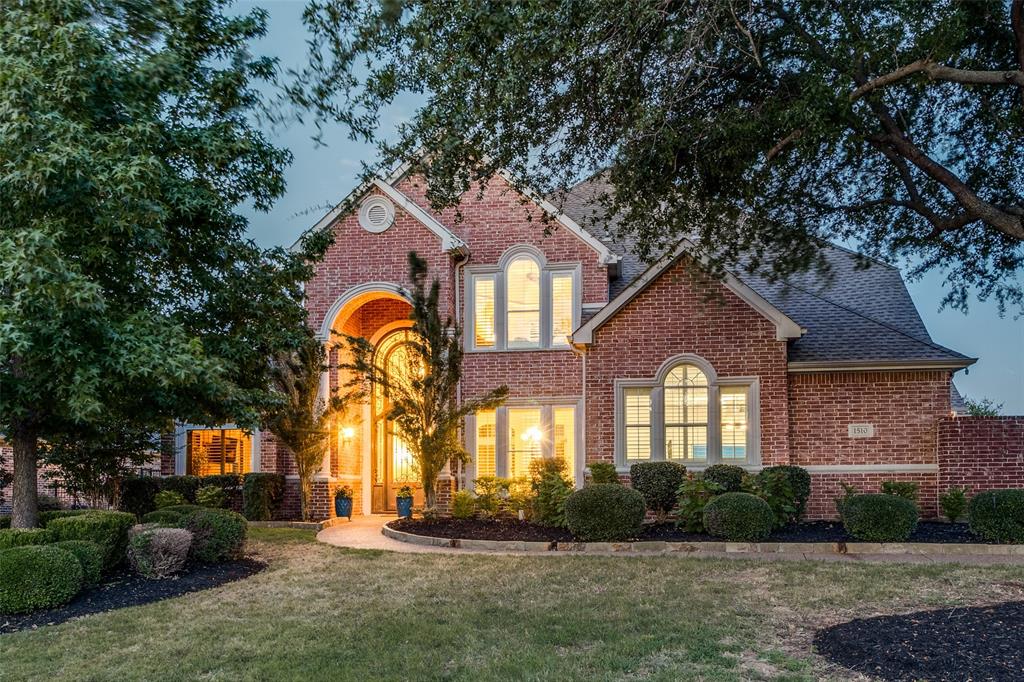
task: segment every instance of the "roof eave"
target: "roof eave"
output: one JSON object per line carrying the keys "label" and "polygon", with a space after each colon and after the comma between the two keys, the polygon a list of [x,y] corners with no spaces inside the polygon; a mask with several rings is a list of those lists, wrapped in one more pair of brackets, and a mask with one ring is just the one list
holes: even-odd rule
{"label": "roof eave", "polygon": [[947,369],[956,371],[967,367],[977,362],[977,358],[948,358],[944,359],[896,360],[862,360],[824,361],[790,361],[787,366],[790,373],[807,373],[837,371],[906,370],[934,370]]}

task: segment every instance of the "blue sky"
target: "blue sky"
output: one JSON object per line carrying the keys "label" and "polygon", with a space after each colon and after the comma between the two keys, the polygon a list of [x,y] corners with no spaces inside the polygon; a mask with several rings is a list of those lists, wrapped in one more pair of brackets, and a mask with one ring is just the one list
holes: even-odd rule
{"label": "blue sky", "polygon": [[[1024,414],[1024,319],[1000,318],[993,303],[972,302],[969,315],[948,309],[939,311],[939,304],[944,294],[941,273],[935,272],[907,284],[934,341],[980,360],[966,374],[962,371],[956,375],[956,383],[963,394],[976,398],[987,397],[1004,404],[1005,414]],[[330,205],[338,202],[356,185],[361,161],[375,158],[374,147],[346,139],[346,131],[339,128],[326,131],[323,148],[312,142],[313,126],[294,125],[285,129],[266,130],[274,143],[291,150],[295,160],[286,173],[288,188],[286,194],[268,214],[249,211],[251,237],[264,246],[291,244],[302,231],[317,221]],[[247,11],[256,5],[270,12],[269,34],[254,46],[254,53],[279,57],[283,66],[299,66],[304,58],[306,34],[301,22],[302,0],[238,2],[237,11]],[[382,133],[387,134],[402,120],[411,115],[420,100],[407,96],[395,103],[382,120]]]}

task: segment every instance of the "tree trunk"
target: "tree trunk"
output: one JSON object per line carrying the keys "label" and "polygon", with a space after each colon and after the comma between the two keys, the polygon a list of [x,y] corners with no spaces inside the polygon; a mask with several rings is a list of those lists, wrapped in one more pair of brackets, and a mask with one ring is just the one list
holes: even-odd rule
{"label": "tree trunk", "polygon": [[37,459],[38,438],[35,428],[22,428],[14,430],[13,439],[13,506],[11,528],[34,528],[38,524]]}
{"label": "tree trunk", "polygon": [[301,516],[302,520],[307,522],[311,520],[310,516],[310,512],[312,493],[312,485],[311,476],[303,475],[300,482],[300,494]]}

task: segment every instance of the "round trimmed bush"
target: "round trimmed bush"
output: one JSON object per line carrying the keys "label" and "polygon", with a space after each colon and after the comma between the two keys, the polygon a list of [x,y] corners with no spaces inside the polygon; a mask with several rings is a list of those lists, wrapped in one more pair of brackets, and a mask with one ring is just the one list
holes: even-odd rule
{"label": "round trimmed bush", "polygon": [[52,534],[48,530],[39,528],[27,529],[9,529],[0,530],[0,550],[14,547],[34,545],[42,545],[51,543],[53,540]]}
{"label": "round trimmed bush", "polygon": [[83,585],[87,587],[93,586],[99,583],[102,574],[104,557],[102,548],[93,542],[78,540],[55,542],[53,546],[66,550],[76,557],[83,569]]}
{"label": "round trimmed bush", "polygon": [[179,511],[166,509],[159,509],[143,516],[142,521],[145,524],[159,524],[167,526],[179,526],[187,513]]}
{"label": "round trimmed bush", "polygon": [[989,490],[976,494],[968,503],[968,516],[971,531],[982,538],[994,542],[1019,544],[1024,542],[1024,490],[1018,489]]}
{"label": "round trimmed bush", "polygon": [[630,469],[630,486],[643,495],[648,509],[659,514],[666,514],[676,506],[678,491],[686,477],[686,469],[683,465],[669,461],[653,461],[633,464]]}
{"label": "round trimmed bush", "polygon": [[47,529],[52,531],[55,541],[70,540],[84,540],[96,543],[104,550],[104,570],[108,571],[118,566],[125,558],[129,530],[136,523],[136,518],[132,513],[112,511],[92,511],[85,514],[55,519],[50,522]]}
{"label": "round trimmed bush", "polygon": [[83,569],[77,558],[71,552],[52,545],[17,547],[0,551],[0,613],[10,614],[21,613],[58,606],[71,600],[81,590],[83,579]]}
{"label": "round trimmed bush", "polygon": [[805,469],[799,466],[791,465],[779,465],[762,468],[762,473],[767,472],[779,471],[784,473],[788,479],[792,493],[795,497],[795,502],[797,507],[796,514],[797,519],[801,518],[805,511],[807,502],[811,493],[811,477],[809,472]]}
{"label": "round trimmed bush", "polygon": [[844,503],[842,518],[845,530],[856,539],[869,542],[902,542],[907,540],[916,528],[918,517],[918,509],[914,503],[897,495],[877,494],[860,494],[854,495]]}
{"label": "round trimmed bush", "polygon": [[240,558],[243,553],[248,523],[242,515],[226,510],[209,508],[195,511],[184,518],[182,526],[192,534],[192,556],[200,562],[211,563]]}
{"label": "round trimmed bush", "polygon": [[709,467],[703,472],[703,480],[716,484],[722,487],[725,492],[737,492],[741,490],[744,476],[746,473],[744,469],[738,466],[725,464],[717,464]]}
{"label": "round trimmed bush", "polygon": [[735,542],[755,542],[763,540],[769,536],[773,528],[775,517],[770,505],[764,500],[752,494],[740,492],[730,492],[717,496],[708,502],[703,511],[703,522],[706,529],[711,535]]}
{"label": "round trimmed bush", "polygon": [[180,514],[182,518],[196,511],[200,511],[207,508],[193,504],[183,504],[181,505],[176,505],[163,508],[157,511],[164,512],[170,512]]}
{"label": "round trimmed bush", "polygon": [[615,464],[608,462],[592,462],[587,465],[590,470],[591,479],[590,484],[621,484],[618,474]]}
{"label": "round trimmed bush", "polygon": [[587,542],[618,541],[628,538],[640,528],[645,512],[645,503],[643,495],[633,489],[622,485],[606,483],[607,484],[592,484],[574,492],[566,499],[564,509],[566,524],[569,530],[578,540]]}
{"label": "round trimmed bush", "polygon": [[242,504],[243,514],[249,521],[269,521],[280,508],[285,487],[285,479],[282,474],[274,473],[250,473],[244,475],[242,495],[243,500]]}

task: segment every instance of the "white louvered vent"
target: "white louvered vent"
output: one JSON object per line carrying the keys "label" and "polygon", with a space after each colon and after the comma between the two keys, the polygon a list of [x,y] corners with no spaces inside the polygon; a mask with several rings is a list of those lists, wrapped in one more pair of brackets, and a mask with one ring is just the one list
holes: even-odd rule
{"label": "white louvered vent", "polygon": [[394,205],[387,198],[380,196],[370,196],[362,202],[359,212],[359,222],[364,229],[372,233],[381,233],[388,229],[394,222]]}

